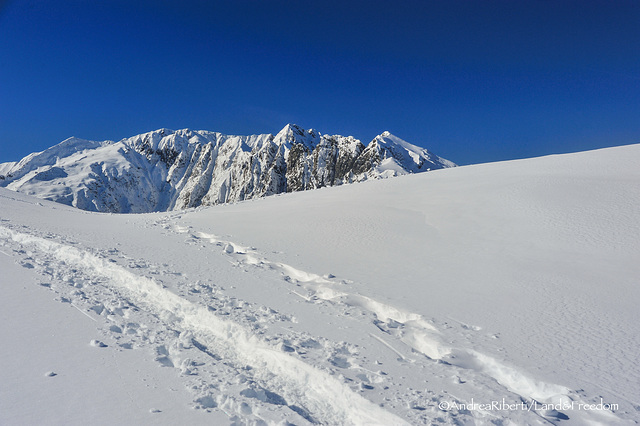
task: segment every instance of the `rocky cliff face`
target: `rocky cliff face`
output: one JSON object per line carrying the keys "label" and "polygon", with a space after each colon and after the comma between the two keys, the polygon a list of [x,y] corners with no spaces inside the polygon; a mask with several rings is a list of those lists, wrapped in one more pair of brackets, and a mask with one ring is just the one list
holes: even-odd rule
{"label": "rocky cliff face", "polygon": [[378,136],[367,146],[351,136],[326,135],[289,124],[276,135],[228,136],[216,132],[162,129],[114,142],[95,142],[72,138],[42,152],[29,155],[19,162],[0,164],[0,186],[92,211],[121,213],[163,211],[238,201],[281,193],[298,191],[456,166],[455,164],[385,132]]}

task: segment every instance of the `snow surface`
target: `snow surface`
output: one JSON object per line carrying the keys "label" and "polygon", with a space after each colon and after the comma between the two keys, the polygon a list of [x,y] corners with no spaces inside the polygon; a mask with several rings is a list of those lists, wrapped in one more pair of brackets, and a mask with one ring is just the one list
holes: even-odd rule
{"label": "snow surface", "polygon": [[177,212],[130,215],[90,213],[0,188],[0,317],[1,321],[0,424],[341,424],[632,424],[640,421],[640,309],[640,261],[640,144],[581,153],[463,167]]}

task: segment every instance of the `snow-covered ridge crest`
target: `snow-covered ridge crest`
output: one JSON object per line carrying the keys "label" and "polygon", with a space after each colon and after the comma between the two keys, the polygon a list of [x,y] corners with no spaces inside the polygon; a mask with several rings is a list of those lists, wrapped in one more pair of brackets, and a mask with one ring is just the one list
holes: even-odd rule
{"label": "snow-covered ridge crest", "polygon": [[330,135],[288,124],[277,135],[268,134],[237,136],[208,131],[160,129],[121,140],[100,142],[70,138],[42,152],[30,154],[18,162],[0,164],[0,186],[91,211],[126,213],[178,210],[185,208],[239,201],[287,192],[292,192],[451,167],[455,164],[384,131],[366,146],[353,136]]}

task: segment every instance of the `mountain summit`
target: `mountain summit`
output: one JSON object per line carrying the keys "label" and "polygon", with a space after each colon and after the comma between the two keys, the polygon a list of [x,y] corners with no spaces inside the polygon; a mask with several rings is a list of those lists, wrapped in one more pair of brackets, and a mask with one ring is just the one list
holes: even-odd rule
{"label": "mountain summit", "polygon": [[374,138],[367,146],[353,136],[327,135],[289,123],[277,135],[267,134],[244,136],[223,135],[217,132],[161,129],[124,139],[118,142],[108,141],[98,142],[70,138],[42,152],[30,154],[18,162],[0,163],[0,186],[91,211],[122,213],[137,213],[173,210],[238,201],[287,192],[291,192],[452,167],[453,163],[386,132]]}

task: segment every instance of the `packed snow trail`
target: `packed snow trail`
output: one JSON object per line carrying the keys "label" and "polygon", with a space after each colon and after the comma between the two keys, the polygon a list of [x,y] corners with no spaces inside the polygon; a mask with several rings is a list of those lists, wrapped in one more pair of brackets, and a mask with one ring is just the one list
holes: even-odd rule
{"label": "packed snow trail", "polygon": [[48,240],[0,227],[0,236],[11,239],[23,245],[34,245],[44,252],[55,256],[58,260],[80,268],[86,268],[107,279],[109,284],[125,291],[126,295],[137,305],[153,313],[166,323],[191,333],[208,347],[213,348],[223,357],[251,367],[257,380],[271,388],[281,389],[284,398],[306,408],[314,418],[323,423],[338,424],[406,424],[403,420],[356,394],[334,378],[270,346],[237,324],[219,319],[204,307],[196,305],[164,289],[153,280],[135,275],[118,266],[109,263],[87,252]]}
{"label": "packed snow trail", "polygon": [[[323,277],[314,273],[305,271],[280,262],[274,262],[260,256],[254,248],[218,238],[214,235],[203,232],[196,232],[191,236],[204,239],[223,248],[223,253],[232,257],[239,263],[269,269],[280,273],[287,281],[298,285],[307,290],[309,296],[304,296],[308,301],[313,298],[350,306],[356,306],[372,313],[377,321],[375,325],[384,332],[388,332],[389,328],[396,328],[402,325],[403,331],[400,339],[415,350],[435,360],[444,360],[451,364],[464,368],[476,370],[493,378],[511,391],[531,400],[544,401],[568,395],[571,391],[566,387],[535,380],[513,368],[502,364],[491,357],[473,350],[449,347],[443,340],[440,332],[420,315],[404,311],[366,296],[347,292],[343,289],[337,289],[341,281],[329,276]],[[187,228],[178,226],[173,229],[180,233],[189,232]]]}

